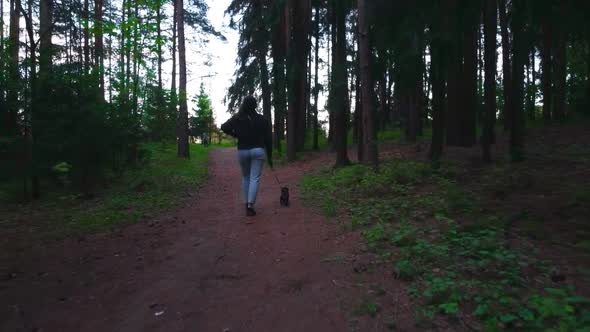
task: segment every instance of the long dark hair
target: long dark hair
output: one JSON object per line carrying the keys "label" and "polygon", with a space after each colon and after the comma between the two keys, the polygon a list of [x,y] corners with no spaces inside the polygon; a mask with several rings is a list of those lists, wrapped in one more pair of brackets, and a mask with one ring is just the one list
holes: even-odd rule
{"label": "long dark hair", "polygon": [[243,118],[252,115],[256,114],[257,102],[256,98],[254,96],[250,95],[245,97],[242,101],[238,114],[239,117]]}

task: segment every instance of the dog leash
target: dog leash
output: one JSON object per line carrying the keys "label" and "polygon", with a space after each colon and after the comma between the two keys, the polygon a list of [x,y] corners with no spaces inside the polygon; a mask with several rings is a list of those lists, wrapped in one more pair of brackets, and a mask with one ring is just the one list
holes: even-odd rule
{"label": "dog leash", "polygon": [[278,178],[278,177],[273,169],[272,172],[276,181],[279,186],[281,185],[281,183]]}

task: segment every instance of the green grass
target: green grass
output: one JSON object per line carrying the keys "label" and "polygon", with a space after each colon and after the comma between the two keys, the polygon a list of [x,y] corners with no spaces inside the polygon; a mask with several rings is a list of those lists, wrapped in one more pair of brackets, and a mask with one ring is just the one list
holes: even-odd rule
{"label": "green grass", "polygon": [[[305,201],[318,207],[326,214],[336,217],[346,215],[352,228],[360,228],[369,249],[390,263],[389,268],[401,279],[409,283],[410,294],[416,299],[418,319],[427,323],[439,315],[454,320],[469,314],[476,318],[480,329],[491,331],[507,329],[567,331],[590,329],[590,300],[577,296],[573,287],[556,285],[550,281],[550,265],[539,259],[533,246],[516,249],[507,247],[504,232],[505,219],[485,211],[474,194],[463,190],[456,182],[457,172],[447,165],[436,171],[423,162],[397,160],[382,164],[378,173],[360,164],[340,169],[324,169],[303,178],[301,186]],[[370,315],[372,307],[363,303],[361,311]],[[578,199],[584,201],[586,196],[583,192]]]}
{"label": "green grass", "polygon": [[68,226],[82,233],[104,230],[122,224],[135,223],[145,216],[154,213],[171,209],[183,200],[183,194],[198,187],[203,181],[207,174],[207,166],[208,148],[198,145],[190,145],[191,159],[187,160],[176,157],[176,145],[149,144],[145,147],[151,152],[152,158],[146,166],[135,171],[130,172],[113,188],[105,192],[99,200],[96,205],[90,207],[90,211],[86,210],[74,212]]}
{"label": "green grass", "polygon": [[207,164],[209,149],[200,145],[190,145],[191,156],[189,160],[176,157],[176,145],[155,143],[144,145],[150,159],[141,167],[127,172],[121,177],[112,179],[107,189],[97,193],[97,197],[90,200],[80,200],[76,194],[62,191],[46,194],[41,201],[24,205],[23,208],[34,212],[32,221],[40,237],[58,238],[78,234],[84,234],[105,231],[123,225],[135,223],[144,218],[148,218],[155,214],[170,210],[186,199],[186,193],[197,189],[207,177]]}

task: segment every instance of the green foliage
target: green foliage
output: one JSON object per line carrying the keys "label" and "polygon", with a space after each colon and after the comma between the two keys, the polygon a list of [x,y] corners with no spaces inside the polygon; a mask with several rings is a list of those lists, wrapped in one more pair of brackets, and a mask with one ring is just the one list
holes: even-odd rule
{"label": "green foliage", "polygon": [[210,144],[212,134],[214,129],[214,120],[213,111],[210,98],[205,92],[203,83],[201,83],[199,95],[195,98],[196,104],[195,117],[191,117],[189,121],[189,126],[191,131],[191,135],[195,137],[200,137],[204,146]]}
{"label": "green foliage", "polygon": [[[503,222],[496,216],[484,214],[475,195],[461,190],[454,179],[460,173],[451,165],[445,165],[435,172],[425,163],[402,160],[395,160],[383,164],[378,172],[360,165],[334,170],[325,169],[304,177],[300,187],[306,200],[321,207],[332,206],[339,208],[331,212],[341,215],[348,215],[353,226],[361,227],[368,248],[392,259],[392,268],[398,278],[411,282],[410,293],[417,300],[421,319],[431,320],[437,316],[456,317],[467,314],[475,316],[485,330],[493,331],[508,328],[563,331],[584,330],[590,327],[590,300],[575,295],[575,290],[566,287],[556,288],[530,287],[531,278],[543,280],[545,285],[549,284],[546,263],[538,259],[531,247],[520,250],[512,249],[505,245]],[[468,220],[462,224],[455,221],[455,217]],[[576,200],[585,201],[584,192]]]}
{"label": "green foliage", "polygon": [[[206,178],[207,168],[208,149],[197,145],[191,145],[191,160],[176,158],[176,146],[172,144],[151,143],[143,146],[146,156],[143,167],[130,170],[121,175],[112,174],[109,178],[110,187],[99,191],[94,199],[84,200],[72,190],[53,191],[53,195],[29,206],[41,215],[43,220],[30,220],[37,227],[36,236],[51,238],[59,238],[72,235],[106,231],[112,228],[136,222],[175,207],[183,201],[187,192],[194,191]],[[15,216],[3,210],[2,213],[7,219],[18,218],[18,210],[14,210]],[[65,163],[57,168],[66,170]]]}
{"label": "green foliage", "polygon": [[355,311],[355,315],[361,316],[366,315],[371,317],[375,317],[381,309],[379,305],[376,303],[372,301],[366,300],[361,303]]}

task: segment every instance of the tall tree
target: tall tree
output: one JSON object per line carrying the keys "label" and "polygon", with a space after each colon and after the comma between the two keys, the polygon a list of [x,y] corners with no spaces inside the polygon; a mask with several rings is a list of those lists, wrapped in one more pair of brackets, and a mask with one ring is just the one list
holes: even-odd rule
{"label": "tall tree", "polygon": [[287,39],[286,16],[288,8],[283,1],[273,1],[272,7],[274,20],[271,27],[272,38],[271,53],[273,59],[272,70],[272,81],[274,113],[274,143],[279,153],[281,153],[282,146],[281,142],[285,131],[284,122],[286,111],[286,104],[287,100],[286,93],[285,60]]}
{"label": "tall tree", "polygon": [[17,131],[17,122],[19,105],[18,100],[18,84],[20,75],[18,70],[19,50],[20,15],[20,10],[17,3],[21,0],[10,0],[10,16],[9,39],[7,45],[8,61],[9,81],[7,84],[7,106],[6,133],[14,135]]}
{"label": "tall tree", "polygon": [[512,77],[513,81],[511,98],[510,125],[510,149],[512,161],[516,162],[524,160],[524,93],[523,89],[524,81],[524,68],[527,57],[527,45],[525,29],[526,11],[526,3],[523,1],[514,1],[512,9],[512,17],[511,24],[513,36],[512,51],[513,55],[512,62]]}
{"label": "tall tree", "polygon": [[449,31],[450,12],[449,0],[444,0],[437,3],[440,6],[433,6],[431,30],[431,70],[432,92],[433,97],[432,104],[433,122],[431,146],[429,152],[429,156],[434,167],[439,167],[443,151],[445,132],[446,114],[445,95],[446,97],[447,78],[446,80],[448,62],[447,58],[449,54],[445,50],[448,45],[448,41],[451,37]]}
{"label": "tall tree", "polygon": [[184,23],[184,4],[183,0],[176,0],[175,4],[176,8],[177,22],[178,49],[179,69],[179,95],[180,107],[178,117],[177,137],[178,141],[178,147],[177,152],[179,157],[190,158],[189,141],[188,115],[187,94],[187,78],[186,55]]}
{"label": "tall tree", "polygon": [[552,113],[553,99],[552,79],[553,57],[552,53],[553,47],[553,29],[551,21],[551,12],[550,8],[544,8],[541,21],[542,38],[541,47],[541,58],[542,74],[541,78],[542,82],[543,106],[543,121],[548,122],[551,120],[553,112]]}
{"label": "tall tree", "polygon": [[178,24],[177,21],[178,15],[176,3],[174,1],[173,12],[172,35],[171,57],[172,56],[171,81],[170,106],[172,114],[176,114],[177,111],[178,101],[176,84],[177,80],[177,44],[178,39],[177,36],[177,28]]}
{"label": "tall tree", "polygon": [[288,91],[289,100],[288,101],[287,135],[287,158],[291,161],[295,160],[297,151],[303,150],[305,139],[305,108],[307,104],[305,99],[307,66],[307,58],[309,50],[309,37],[308,39],[311,11],[311,0],[288,0],[288,10],[290,10],[289,20],[290,42],[288,45],[288,63],[287,67],[289,72],[288,79],[289,86]]}
{"label": "tall tree", "polygon": [[449,18],[449,31],[452,35],[448,44],[448,64],[445,66],[447,70],[447,99],[446,126],[446,142],[448,145],[459,146],[461,142],[461,126],[463,103],[463,92],[461,92],[463,54],[461,51],[461,47],[463,39],[462,31],[462,27],[460,23],[460,8],[458,0],[449,0],[445,2],[448,8]]}
{"label": "tall tree", "polygon": [[463,67],[463,92],[464,96],[461,108],[460,131],[460,137],[459,146],[470,147],[477,142],[476,133],[476,125],[478,105],[478,97],[477,88],[478,84],[477,73],[477,48],[478,32],[480,24],[481,0],[469,0],[465,8],[464,22],[465,28],[464,32],[463,53],[464,62]]}
{"label": "tall tree", "polygon": [[486,163],[491,161],[491,145],[494,140],[494,129],[496,117],[496,76],[497,58],[496,54],[497,48],[496,44],[497,26],[497,4],[496,0],[484,0],[485,4],[484,11],[484,20],[485,48],[484,52],[485,64],[485,83],[484,90],[485,110],[483,118],[483,133],[481,142],[483,154],[483,159]]}
{"label": "tall tree", "polygon": [[104,0],[95,0],[94,34],[95,40],[95,45],[94,56],[95,54],[94,65],[98,76],[99,86],[99,96],[101,100],[104,100],[105,92],[104,64],[104,53],[103,30],[103,14]]}
{"label": "tall tree", "polygon": [[334,138],[333,142],[336,153],[336,167],[346,166],[350,163],[347,153],[347,110],[346,106],[348,82],[347,73],[346,48],[347,48],[346,35],[346,14],[347,10],[345,1],[331,1],[334,11],[335,16],[333,29],[335,33],[334,54],[330,94],[330,107],[334,115],[334,123],[330,123],[334,128]]}
{"label": "tall tree", "polygon": [[315,9],[314,28],[314,38],[315,42],[314,55],[315,53],[314,60],[315,69],[314,74],[314,83],[312,91],[314,103],[313,104],[313,149],[318,151],[319,147],[319,133],[318,110],[318,105],[319,93],[321,88],[319,84],[319,59],[320,37],[320,11],[319,7]]}
{"label": "tall tree", "polygon": [[371,59],[371,52],[369,30],[369,21],[368,4],[366,0],[358,0],[359,49],[360,69],[362,92],[362,104],[363,142],[363,152],[364,162],[372,165],[378,167],[378,155],[376,139],[374,114],[375,110],[374,101],[374,88],[370,65]]}
{"label": "tall tree", "polygon": [[272,107],[271,102],[271,97],[272,93],[269,81],[269,77],[267,61],[268,47],[268,43],[269,37],[265,23],[268,19],[266,15],[265,5],[262,0],[257,0],[255,4],[258,8],[258,12],[262,14],[259,20],[259,24],[257,28],[258,34],[258,47],[257,52],[258,62],[260,69],[260,79],[263,103],[263,114],[269,123],[272,123],[271,111]]}
{"label": "tall tree", "polygon": [[84,65],[85,73],[88,73],[90,66],[90,30],[89,25],[90,19],[89,4],[89,0],[84,0],[83,9],[83,14],[82,18],[84,41]]}
{"label": "tall tree", "polygon": [[[568,32],[565,22],[560,20],[555,26],[557,30],[554,53],[555,96],[555,101],[554,113],[556,121],[564,122],[566,115],[567,63],[567,52]],[[559,13],[559,17],[567,17],[568,3],[567,1],[559,1],[557,13]]]}
{"label": "tall tree", "polygon": [[499,15],[501,30],[502,61],[503,85],[503,93],[504,105],[502,111],[502,118],[505,130],[509,128],[511,103],[512,91],[512,75],[510,51],[511,51],[511,45],[507,12],[507,0],[499,0]]}

